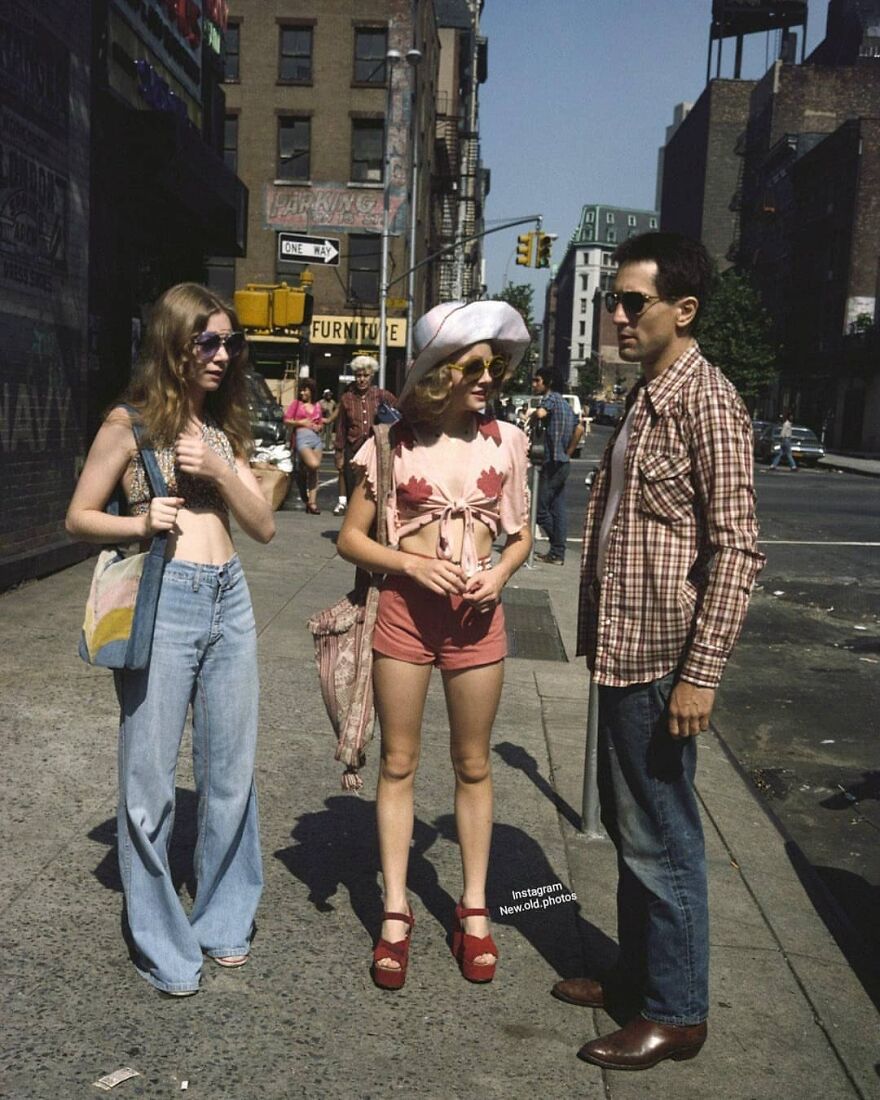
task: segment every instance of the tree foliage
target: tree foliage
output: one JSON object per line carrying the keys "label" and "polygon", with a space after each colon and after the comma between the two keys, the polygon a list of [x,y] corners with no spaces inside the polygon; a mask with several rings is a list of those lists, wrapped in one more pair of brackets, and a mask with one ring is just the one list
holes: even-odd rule
{"label": "tree foliage", "polygon": [[538,335],[533,315],[533,302],[534,288],[528,284],[507,284],[499,294],[493,296],[495,300],[505,301],[520,313],[532,338],[532,342],[514,374],[505,385],[505,390],[511,392],[529,392],[531,378],[538,365]]}
{"label": "tree foliage", "polygon": [[777,350],[772,339],[771,323],[756,291],[747,276],[731,269],[717,277],[708,305],[700,318],[697,335],[703,355],[729,378],[744,399],[752,399],[774,381],[777,375]]}

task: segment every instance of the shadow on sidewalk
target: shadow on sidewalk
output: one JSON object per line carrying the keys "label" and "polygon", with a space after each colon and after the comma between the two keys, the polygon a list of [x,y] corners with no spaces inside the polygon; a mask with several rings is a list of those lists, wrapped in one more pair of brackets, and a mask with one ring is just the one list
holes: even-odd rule
{"label": "shadow on sidewalk", "polygon": [[[376,937],[382,920],[382,896],[377,880],[379,860],[375,823],[375,802],[343,795],[325,799],[326,810],[301,815],[292,833],[294,844],[273,853],[307,888],[309,900],[319,912],[328,913],[336,909],[332,901],[340,887],[346,889],[352,909],[369,935]],[[586,949],[592,966],[607,968],[617,951],[612,941],[580,916],[578,904],[569,902],[507,916],[500,912],[511,899],[512,892],[533,885],[550,885],[562,882],[538,843],[521,829],[502,823],[494,824],[487,890],[488,902],[494,922],[513,926],[560,977],[584,973],[582,953]],[[444,889],[427,854],[438,839],[456,844],[455,818],[450,814],[440,816],[433,825],[415,818],[407,886],[451,938],[456,899]]]}
{"label": "shadow on sidewalk", "polygon": [[507,765],[523,772],[546,798],[551,801],[557,811],[578,831],[581,827],[581,816],[561,797],[541,774],[536,760],[522,747],[509,742],[503,742],[494,746],[493,749]]}
{"label": "shadow on sidewalk", "polygon": [[[197,833],[197,796],[193,790],[177,787],[175,795],[174,822],[169,847],[169,864],[174,887],[178,892],[183,885],[191,900],[195,898],[196,888],[193,866],[193,858]],[[117,823],[115,817],[104,821],[88,833],[88,838],[106,845],[109,849],[94,870],[95,877],[106,889],[121,893],[122,887],[119,871],[116,847],[117,841]]]}

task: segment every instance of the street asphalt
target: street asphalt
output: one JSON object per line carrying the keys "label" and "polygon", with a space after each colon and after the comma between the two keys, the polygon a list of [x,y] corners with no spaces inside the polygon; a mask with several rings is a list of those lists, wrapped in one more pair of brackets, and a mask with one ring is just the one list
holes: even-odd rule
{"label": "street asphalt", "polygon": [[[325,512],[280,511],[276,540],[265,548],[238,538],[258,617],[261,671],[261,736],[258,777],[266,884],[250,963],[238,972],[206,963],[199,996],[165,998],[136,975],[121,932],[121,897],[115,855],[115,705],[111,676],[81,664],[75,649],[92,565],[89,561],[0,596],[0,730],[3,747],[3,1013],[5,1038],[0,1095],[16,1100],[98,1096],[95,1080],[126,1065],[139,1073],[112,1090],[119,1097],[187,1096],[220,1100],[321,1097],[529,1100],[545,1096],[738,1100],[880,1097],[880,1018],[830,930],[835,927],[793,842],[766,816],[715,730],[701,737],[699,780],[709,858],[712,923],[710,1036],[699,1059],[635,1074],[604,1073],[574,1057],[580,1044],[617,1026],[606,1014],[567,1006],[548,995],[554,980],[599,968],[613,950],[615,861],[609,842],[579,833],[588,682],[582,661],[573,659],[578,565],[573,551],[563,568],[538,564],[513,578],[518,589],[546,594],[569,661],[511,657],[493,740],[497,812],[488,892],[501,956],[496,981],[473,987],[458,974],[446,942],[460,888],[446,720],[439,677],[433,679],[426,711],[410,878],[415,927],[409,978],[399,994],[376,990],[367,971],[381,912],[373,804],[377,751],[371,747],[362,796],[342,794],[305,621],[348,589],[353,570],[335,555],[334,538],[341,521]],[[187,901],[192,888],[193,784],[184,740],[171,864]],[[513,892],[544,887],[553,904],[516,914]]]}

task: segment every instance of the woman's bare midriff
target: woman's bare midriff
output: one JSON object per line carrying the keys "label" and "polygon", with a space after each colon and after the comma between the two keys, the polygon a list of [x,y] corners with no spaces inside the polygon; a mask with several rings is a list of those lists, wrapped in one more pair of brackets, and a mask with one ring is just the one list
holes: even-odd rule
{"label": "woman's bare midriff", "polygon": [[[429,557],[437,557],[437,550],[440,524],[437,520],[400,539],[399,546],[401,551]],[[477,520],[474,525],[476,550],[478,558],[488,557],[492,552],[493,538],[491,530],[481,521]],[[450,560],[457,562],[461,561],[464,529],[464,520],[454,518],[450,525],[451,547]]]}
{"label": "woman's bare midriff", "polygon": [[212,510],[189,510],[184,508],[178,513],[177,524],[180,533],[171,531],[166,552],[166,560],[177,559],[211,565],[222,565],[231,559],[235,553],[227,516]]}

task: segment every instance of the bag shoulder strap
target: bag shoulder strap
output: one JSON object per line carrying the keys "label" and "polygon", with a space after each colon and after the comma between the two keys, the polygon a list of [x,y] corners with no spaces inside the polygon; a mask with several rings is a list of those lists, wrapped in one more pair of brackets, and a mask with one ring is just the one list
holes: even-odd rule
{"label": "bag shoulder strap", "polygon": [[168,495],[167,485],[157,462],[153,448],[144,444],[142,427],[135,418],[138,414],[134,407],[126,403],[121,403],[120,407],[125,409],[131,417],[131,426],[153,497],[164,497]]}
{"label": "bag shoulder strap", "polygon": [[392,489],[392,455],[389,435],[390,424],[376,424],[373,430],[376,443],[377,467],[377,479],[376,494],[377,500],[376,523],[376,535],[377,541],[386,546],[388,542],[385,503]]}

